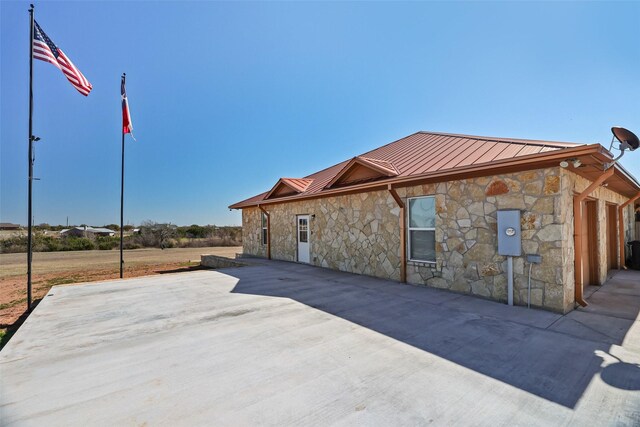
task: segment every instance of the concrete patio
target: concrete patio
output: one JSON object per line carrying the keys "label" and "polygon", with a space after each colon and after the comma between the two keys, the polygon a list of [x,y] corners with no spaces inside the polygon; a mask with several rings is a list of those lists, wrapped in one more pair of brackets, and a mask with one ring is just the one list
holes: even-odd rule
{"label": "concrete patio", "polygon": [[266,262],[254,266],[195,272],[53,288],[0,354],[0,419],[2,425],[328,425],[562,425],[640,425],[640,272],[620,271],[606,286],[591,290],[590,306],[565,316],[372,278],[290,263]]}

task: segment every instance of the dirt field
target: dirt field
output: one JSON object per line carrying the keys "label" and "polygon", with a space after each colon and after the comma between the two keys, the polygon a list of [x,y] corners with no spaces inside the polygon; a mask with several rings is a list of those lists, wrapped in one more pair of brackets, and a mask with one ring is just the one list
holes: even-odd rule
{"label": "dirt field", "polygon": [[[99,251],[46,252],[34,253],[32,286],[34,301],[42,298],[52,286],[56,285],[105,280],[119,278],[119,251]],[[129,250],[124,252],[125,268],[125,278],[179,271],[187,271],[199,267],[200,254],[211,254],[233,258],[235,254],[242,251],[242,247],[206,247],[204,248],[152,249]],[[26,304],[26,253],[18,254],[0,254],[0,336],[9,329],[25,314]]]}

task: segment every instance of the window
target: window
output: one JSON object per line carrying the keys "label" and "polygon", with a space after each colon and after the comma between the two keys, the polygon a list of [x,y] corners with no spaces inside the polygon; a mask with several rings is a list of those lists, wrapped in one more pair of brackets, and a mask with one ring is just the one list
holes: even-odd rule
{"label": "window", "polygon": [[308,222],[307,218],[299,218],[298,220],[299,242],[302,243],[307,243],[308,241]]}
{"label": "window", "polygon": [[267,220],[267,216],[263,211],[262,216],[262,244],[265,245],[267,244],[268,234],[268,229],[267,224],[268,224]]}
{"label": "window", "polygon": [[409,260],[435,262],[435,198],[432,196],[408,199],[409,207],[408,211],[409,219],[408,236],[409,256]]}

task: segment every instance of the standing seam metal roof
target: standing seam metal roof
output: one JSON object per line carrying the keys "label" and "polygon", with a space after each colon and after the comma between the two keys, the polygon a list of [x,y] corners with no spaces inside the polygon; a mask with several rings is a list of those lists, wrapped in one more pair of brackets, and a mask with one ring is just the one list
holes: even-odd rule
{"label": "standing seam metal roof", "polygon": [[[380,164],[391,164],[398,172],[398,177],[406,177],[489,163],[496,161],[580,146],[585,144],[506,138],[500,138],[421,131],[362,154],[358,156]],[[314,180],[299,194],[300,196],[320,193],[324,188],[344,167],[351,159],[304,177],[305,180]],[[269,192],[265,192],[234,205],[256,204],[263,200]]]}

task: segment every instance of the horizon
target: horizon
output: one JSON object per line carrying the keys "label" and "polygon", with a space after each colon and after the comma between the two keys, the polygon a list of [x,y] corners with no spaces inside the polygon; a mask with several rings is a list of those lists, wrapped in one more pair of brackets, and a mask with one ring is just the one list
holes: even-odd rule
{"label": "horizon", "polygon": [[[43,138],[36,145],[34,196],[34,223],[65,224],[67,215],[87,224],[118,224],[119,216],[121,117],[119,83],[120,73],[127,72],[127,91],[136,142],[126,137],[125,224],[145,221],[240,226],[240,212],[227,210],[230,204],[269,190],[281,176],[302,177],[418,131],[600,144],[609,148],[611,126],[620,125],[640,134],[640,106],[630,102],[640,91],[636,73],[640,60],[633,30],[640,8],[638,3],[299,3],[119,2],[86,3],[80,9],[75,2],[37,2],[36,21],[94,86],[87,99],[79,94],[53,65],[34,60],[34,134]],[[28,1],[0,2],[0,87],[2,94],[0,109],[0,221],[21,224],[27,223]],[[640,153],[627,153],[620,163],[638,180],[640,176]],[[615,28],[604,27],[615,20]]]}
{"label": "horizon", "polygon": [[[62,224],[41,223],[35,224],[34,222],[33,227],[35,228],[47,226],[50,227],[70,227],[70,228],[83,226],[99,228],[102,227],[107,227],[113,225],[120,227],[119,224],[113,223],[97,224],[99,223],[92,223]],[[241,227],[241,225],[228,225],[206,224],[198,224],[194,223],[190,224],[185,224],[165,223],[165,224],[178,227],[188,227],[192,226],[209,227],[225,228],[230,227]],[[144,222],[137,224],[124,224],[124,227],[139,227],[143,226]],[[27,228],[27,224],[23,224],[10,222],[2,222],[7,224],[18,225],[23,228]]]}

